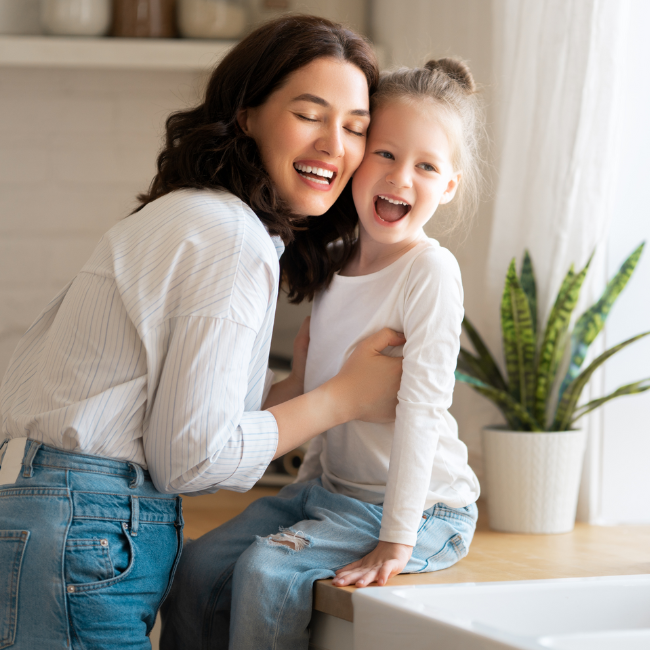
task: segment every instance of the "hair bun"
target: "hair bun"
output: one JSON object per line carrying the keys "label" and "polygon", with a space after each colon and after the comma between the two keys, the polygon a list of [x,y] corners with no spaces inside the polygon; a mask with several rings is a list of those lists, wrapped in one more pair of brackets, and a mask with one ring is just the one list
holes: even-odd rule
{"label": "hair bun", "polygon": [[461,60],[449,58],[444,58],[437,60],[430,60],[425,64],[425,68],[431,71],[440,70],[464,88],[468,94],[476,93],[476,84],[467,64]]}

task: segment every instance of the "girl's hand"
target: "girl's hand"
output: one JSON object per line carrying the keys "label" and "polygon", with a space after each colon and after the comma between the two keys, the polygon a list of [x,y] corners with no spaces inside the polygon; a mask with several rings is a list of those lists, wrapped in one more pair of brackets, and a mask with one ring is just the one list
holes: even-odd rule
{"label": "girl's hand", "polygon": [[389,357],[381,353],[387,346],[396,346],[405,344],[404,335],[388,328],[384,328],[360,342],[334,378],[330,382],[334,391],[336,400],[344,407],[345,415],[342,421],[359,420],[369,422],[382,423],[394,421],[397,403],[397,393],[400,386],[402,371],[402,357]]}
{"label": "girl's hand", "polygon": [[293,344],[293,357],[291,375],[294,379],[301,387],[301,394],[304,389],[304,382],[306,363],[310,337],[310,316],[307,316],[302,323],[298,333]]}
{"label": "girl's hand", "polygon": [[400,573],[406,566],[412,554],[413,547],[405,545],[380,541],[375,549],[363,558],[340,569],[336,573],[336,577],[332,583],[336,586],[341,587],[353,584],[357,587],[364,587],[375,581],[380,586],[385,585],[388,579]]}

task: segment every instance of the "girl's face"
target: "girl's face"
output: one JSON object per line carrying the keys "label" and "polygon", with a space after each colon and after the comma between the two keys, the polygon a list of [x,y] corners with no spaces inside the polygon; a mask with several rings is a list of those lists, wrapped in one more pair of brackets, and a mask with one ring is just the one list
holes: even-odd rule
{"label": "girl's face", "polygon": [[438,109],[426,100],[392,100],[373,113],[364,160],[354,176],[352,186],[354,202],[359,215],[361,244],[368,237],[378,243],[388,245],[414,241],[420,237],[422,228],[435,212],[438,205],[449,202],[455,194],[460,178],[460,172],[454,170],[451,144],[439,118]]}
{"label": "girl's face", "polygon": [[238,115],[241,128],[256,141],[264,166],[282,198],[289,203],[293,212],[302,215],[322,215],[333,205],[363,158],[367,131],[370,119],[367,80],[362,71],[351,63],[331,58],[320,58],[292,73],[281,87],[270,95],[261,106],[244,110]]}

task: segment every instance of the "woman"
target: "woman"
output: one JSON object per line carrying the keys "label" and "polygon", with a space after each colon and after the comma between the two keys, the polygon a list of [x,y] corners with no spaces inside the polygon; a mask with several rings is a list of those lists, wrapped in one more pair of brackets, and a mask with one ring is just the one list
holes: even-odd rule
{"label": "woman", "polygon": [[[214,72],[200,107],[170,116],[157,173],[137,212],[108,232],[76,278],[52,301],[21,340],[10,363],[0,394],[5,451],[0,473],[0,592],[8,596],[0,611],[1,648],[146,648],[157,610],[168,591],[181,550],[182,518],[179,493],[251,488],[271,460],[334,425],[353,419],[380,421],[393,419],[401,364],[379,352],[404,340],[388,329],[362,342],[338,376],[304,396],[299,364],[290,378],[270,389],[266,369],[279,280],[278,257],[289,243],[283,276],[294,295],[308,295],[321,282],[328,241],[352,234],[341,212],[330,210],[362,159],[368,119],[368,96],[377,81],[376,62],[367,44],[355,33],[316,17],[283,18],[260,28],[235,48]],[[313,237],[307,215],[322,215],[320,222]],[[297,220],[302,231],[292,243]]]}

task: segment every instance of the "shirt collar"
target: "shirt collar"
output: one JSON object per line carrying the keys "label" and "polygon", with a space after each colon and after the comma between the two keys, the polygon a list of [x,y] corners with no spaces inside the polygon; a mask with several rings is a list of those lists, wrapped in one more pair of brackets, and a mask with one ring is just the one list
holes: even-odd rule
{"label": "shirt collar", "polygon": [[285,247],[281,237],[276,235],[277,236],[271,236],[271,238],[277,253],[278,259],[280,259],[285,249]]}

